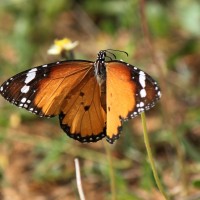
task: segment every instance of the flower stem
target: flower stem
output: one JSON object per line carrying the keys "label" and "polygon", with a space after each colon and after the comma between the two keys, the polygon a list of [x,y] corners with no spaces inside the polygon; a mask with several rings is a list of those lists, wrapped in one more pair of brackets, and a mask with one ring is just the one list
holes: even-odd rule
{"label": "flower stem", "polygon": [[162,185],[158,176],[157,170],[156,169],[155,164],[152,153],[151,149],[148,135],[147,130],[145,114],[143,111],[141,114],[141,116],[143,129],[144,139],[145,144],[149,160],[151,168],[152,168],[153,175],[156,183],[159,190],[165,198],[167,200],[169,200],[170,199],[167,194],[166,194]]}
{"label": "flower stem", "polygon": [[108,145],[103,139],[103,142],[106,152],[109,165],[109,172],[110,180],[111,196],[111,200],[115,200],[117,199],[116,196],[116,192],[115,177],[113,165],[113,162],[111,153],[110,146],[108,146]]}

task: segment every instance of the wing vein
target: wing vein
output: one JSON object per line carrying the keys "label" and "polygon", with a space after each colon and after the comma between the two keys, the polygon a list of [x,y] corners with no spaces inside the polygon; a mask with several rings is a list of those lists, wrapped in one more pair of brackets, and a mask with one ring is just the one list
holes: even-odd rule
{"label": "wing vein", "polygon": [[100,122],[101,121],[101,117],[100,117],[96,107],[95,101],[93,101],[94,107],[98,118]]}
{"label": "wing vein", "polygon": [[[61,82],[56,88],[49,98],[50,99],[55,93],[60,86],[66,78],[70,77],[69,76],[65,76]],[[77,85],[80,84],[80,83],[85,77],[87,75],[91,68],[90,67],[83,77],[78,83]],[[80,70],[75,73],[70,74],[70,76],[71,76],[80,72],[84,70]],[[37,104],[36,106],[40,104],[39,103],[44,99],[44,95]],[[49,104],[48,108],[47,109],[48,112],[49,107],[53,104]],[[72,89],[68,92],[70,93]],[[52,79],[50,80],[54,80],[56,79]],[[62,103],[61,104],[62,106]]]}
{"label": "wing vein", "polygon": [[[64,113],[66,116],[67,114],[74,105],[79,97],[80,96],[77,96],[74,101],[72,105],[70,107],[66,113]],[[79,83],[86,77],[91,69],[91,67],[85,74],[83,78],[79,81]],[[88,79],[84,85],[80,88],[80,92],[86,84],[87,84],[90,79]]]}

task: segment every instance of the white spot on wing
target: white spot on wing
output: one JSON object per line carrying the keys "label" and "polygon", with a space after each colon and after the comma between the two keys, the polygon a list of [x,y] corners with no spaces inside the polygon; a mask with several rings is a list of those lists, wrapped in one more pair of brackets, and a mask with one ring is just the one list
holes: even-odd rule
{"label": "white spot on wing", "polygon": [[37,70],[37,68],[32,68],[34,69],[31,69],[28,73],[32,72],[36,72]]}
{"label": "white spot on wing", "polygon": [[34,68],[32,69],[28,72],[26,76],[27,76],[25,80],[25,82],[26,84],[33,80],[35,78],[36,74],[37,68]]}
{"label": "white spot on wing", "polygon": [[145,73],[142,71],[140,71],[139,74],[139,81],[142,87],[144,88],[146,85],[145,81],[146,79]]}
{"label": "white spot on wing", "polygon": [[23,93],[27,93],[29,91],[30,87],[31,86],[24,85],[21,89],[22,94]]}
{"label": "white spot on wing", "polygon": [[146,97],[146,90],[144,88],[140,90],[140,95],[142,98]]}
{"label": "white spot on wing", "polygon": [[49,65],[46,64],[41,67],[47,67]]}
{"label": "white spot on wing", "polygon": [[26,98],[22,98],[21,101],[23,103],[27,102],[26,101]]}
{"label": "white spot on wing", "polygon": [[3,91],[3,87],[2,88],[1,86],[0,91]]}
{"label": "white spot on wing", "polygon": [[143,107],[144,106],[144,102],[140,102],[140,107]]}

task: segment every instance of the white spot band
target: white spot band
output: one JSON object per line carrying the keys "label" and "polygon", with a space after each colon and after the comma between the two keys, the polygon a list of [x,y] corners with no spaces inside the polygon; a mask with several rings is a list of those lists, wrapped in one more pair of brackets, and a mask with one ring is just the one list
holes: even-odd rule
{"label": "white spot band", "polygon": [[31,86],[24,85],[21,89],[22,94],[23,93],[27,93],[29,91],[30,87]]}
{"label": "white spot band", "polygon": [[146,95],[146,90],[144,88],[140,90],[140,95],[142,98],[146,97],[147,93]]}
{"label": "white spot band", "polygon": [[30,82],[35,78],[36,74],[37,68],[34,68],[32,69],[28,72],[26,76],[27,76],[25,80],[25,82],[26,84]]}

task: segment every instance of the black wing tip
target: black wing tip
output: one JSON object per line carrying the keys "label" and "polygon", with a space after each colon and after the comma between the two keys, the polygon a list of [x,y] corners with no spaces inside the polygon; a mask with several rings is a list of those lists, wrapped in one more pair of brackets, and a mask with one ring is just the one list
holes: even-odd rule
{"label": "black wing tip", "polygon": [[[149,102],[146,102],[144,98],[144,101],[141,100],[136,98],[136,104],[134,108],[134,110],[130,111],[127,115],[127,117],[123,118],[122,121],[126,121],[130,119],[132,119],[136,117],[142,113],[143,112],[145,112],[149,110],[155,106],[157,102],[161,99],[162,94],[160,89],[157,83],[157,82],[154,81],[154,86],[155,92],[156,90],[155,96],[153,100]],[[138,93],[138,91],[136,94],[137,97]]]}
{"label": "black wing tip", "polygon": [[142,113],[143,112],[145,112],[149,110],[154,107],[155,107],[156,104],[159,99],[156,99],[156,100],[148,104],[143,107],[139,108],[135,108],[134,111],[129,112],[127,116],[127,117],[122,119],[123,121],[127,121],[136,117]]}

